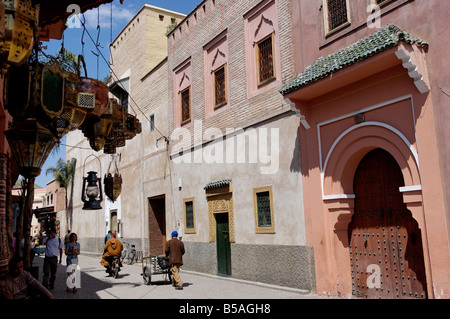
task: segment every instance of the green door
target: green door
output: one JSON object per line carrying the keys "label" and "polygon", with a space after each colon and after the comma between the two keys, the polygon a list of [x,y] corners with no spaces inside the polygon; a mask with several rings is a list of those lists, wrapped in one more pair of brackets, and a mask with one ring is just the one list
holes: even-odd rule
{"label": "green door", "polygon": [[218,275],[231,276],[231,253],[229,235],[229,230],[228,213],[221,213],[219,214],[215,214],[216,220],[216,227],[217,249]]}

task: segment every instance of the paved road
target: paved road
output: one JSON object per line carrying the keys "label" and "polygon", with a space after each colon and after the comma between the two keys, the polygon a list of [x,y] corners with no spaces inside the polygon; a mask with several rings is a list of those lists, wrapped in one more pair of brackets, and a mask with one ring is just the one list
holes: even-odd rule
{"label": "paved road", "polygon": [[[317,299],[321,297],[300,290],[257,284],[226,278],[205,275],[181,270],[181,274],[184,290],[175,290],[170,283],[164,281],[163,275],[152,275],[152,285],[145,285],[141,273],[141,264],[124,265],[117,279],[108,276],[104,269],[99,263],[101,257],[83,254],[79,257],[79,265],[81,270],[80,281],[81,287],[74,293],[66,291],[66,285],[67,275],[65,257],[59,267],[55,287],[52,291],[56,299],[181,299],[185,300],[192,299]],[[39,266],[39,279],[42,283],[42,273],[43,256],[36,256],[33,266]]]}

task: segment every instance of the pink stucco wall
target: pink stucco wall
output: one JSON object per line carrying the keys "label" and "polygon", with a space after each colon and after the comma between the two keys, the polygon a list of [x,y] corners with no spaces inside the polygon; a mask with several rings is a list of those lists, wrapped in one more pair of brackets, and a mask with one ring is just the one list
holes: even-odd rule
{"label": "pink stucco wall", "polygon": [[[380,147],[391,153],[400,165],[404,178],[406,188],[402,189],[404,201],[422,231],[424,256],[427,280],[428,298],[450,298],[449,191],[447,185],[450,175],[447,157],[450,151],[450,130],[445,126],[450,116],[447,108],[449,96],[444,93],[446,88],[450,89],[448,73],[450,66],[443,53],[449,50],[449,41],[439,35],[447,22],[444,12],[450,12],[450,3],[439,1],[404,1],[398,0],[381,9],[381,27],[392,24],[430,44],[427,51],[403,44],[385,51],[287,95],[305,117],[310,129],[300,126],[300,143],[302,162],[304,201],[307,237],[308,243],[314,247],[316,265],[317,293],[329,295],[352,295],[347,229],[354,209],[353,178],[358,164],[368,151]],[[298,0],[293,2],[294,41],[296,74],[300,73],[319,57],[328,55],[377,31],[377,29],[367,27],[367,6],[369,1],[351,2],[351,25],[328,37],[324,36],[322,0],[302,1]],[[430,91],[421,94],[396,54],[400,51],[407,52]],[[358,125],[354,122],[354,114],[363,113],[366,121]]]}

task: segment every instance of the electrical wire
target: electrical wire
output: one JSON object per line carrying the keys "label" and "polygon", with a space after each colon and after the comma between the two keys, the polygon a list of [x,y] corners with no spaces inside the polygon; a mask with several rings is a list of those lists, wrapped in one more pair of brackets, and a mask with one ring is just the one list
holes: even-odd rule
{"label": "electrical wire", "polygon": [[[96,44],[96,43],[91,35],[87,29],[85,23],[77,16],[81,23],[84,30],[83,33],[85,32],[91,40],[100,55],[109,69],[111,73],[115,78],[116,80],[116,84],[117,82],[126,93],[127,91],[121,82],[119,78],[112,68],[111,69],[110,63],[105,57]],[[141,109],[130,94],[128,94],[129,97],[136,107],[144,117],[152,126],[164,139],[167,143],[169,143],[169,139],[154,125],[147,116]],[[136,114],[137,113],[134,108],[130,105],[130,106]]]}

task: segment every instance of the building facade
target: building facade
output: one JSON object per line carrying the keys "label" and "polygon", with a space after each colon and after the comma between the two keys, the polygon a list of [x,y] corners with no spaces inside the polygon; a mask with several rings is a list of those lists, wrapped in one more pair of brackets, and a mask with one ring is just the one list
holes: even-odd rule
{"label": "building facade", "polygon": [[[127,140],[125,147],[118,147],[114,156],[99,152],[93,153],[85,136],[79,131],[70,132],[67,136],[66,159],[77,158],[77,163],[73,196],[73,223],[72,230],[76,232],[84,251],[99,253],[103,251],[105,234],[110,230],[117,233],[122,241],[135,245],[137,250],[149,255],[149,234],[159,233],[158,239],[165,237],[165,227],[159,225],[157,230],[150,230],[148,220],[150,204],[148,198],[152,198],[158,202],[157,198],[164,198],[163,194],[170,193],[170,178],[167,156],[167,143],[163,136],[168,136],[167,113],[168,108],[167,51],[167,34],[172,26],[181,21],[185,15],[148,5],[144,5],[111,44],[111,64],[110,97],[127,107],[129,113],[135,114],[142,124],[142,132],[131,140]],[[82,193],[83,179],[89,171],[95,171],[101,179],[99,183],[104,188],[104,175],[119,173],[122,179],[120,195],[114,202],[104,194],[100,210],[83,210]]]}
{"label": "building facade", "polygon": [[207,0],[200,3],[168,36],[170,159],[175,186],[173,194],[173,216],[166,216],[182,236],[186,249],[183,268],[191,270],[307,290],[315,289],[313,252],[307,244],[303,211],[299,150],[296,142],[298,119],[278,91],[284,80],[294,76],[292,41],[291,1],[219,1]]}
{"label": "building facade", "polygon": [[441,36],[450,7],[446,1],[330,1],[293,1],[295,65],[297,75],[280,90],[300,118],[299,135],[307,243],[314,248],[317,292],[326,295],[355,296],[365,298],[446,298],[450,297],[449,202],[448,179],[449,132],[446,121],[450,115],[447,109],[450,79],[447,74],[450,66],[446,55],[450,42]]}

